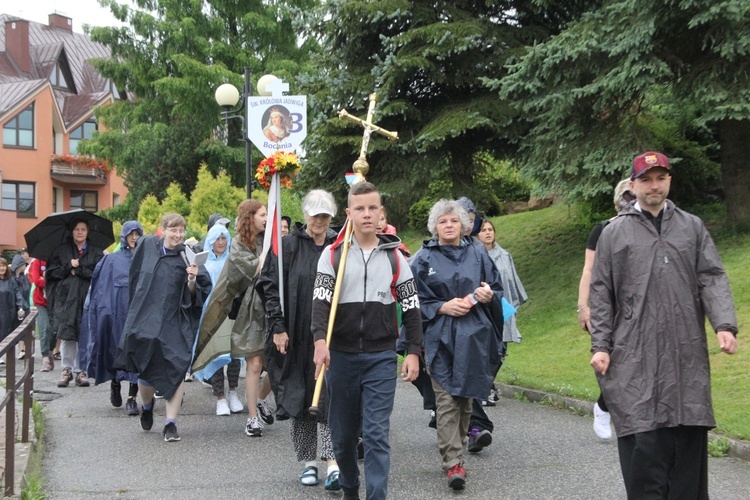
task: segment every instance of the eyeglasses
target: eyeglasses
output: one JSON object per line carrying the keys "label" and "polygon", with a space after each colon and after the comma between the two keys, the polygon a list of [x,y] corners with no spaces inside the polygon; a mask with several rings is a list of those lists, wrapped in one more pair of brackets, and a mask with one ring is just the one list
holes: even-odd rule
{"label": "eyeglasses", "polygon": [[172,228],[167,228],[166,231],[172,234],[180,235],[184,235],[186,232],[186,230],[182,228],[170,227]]}

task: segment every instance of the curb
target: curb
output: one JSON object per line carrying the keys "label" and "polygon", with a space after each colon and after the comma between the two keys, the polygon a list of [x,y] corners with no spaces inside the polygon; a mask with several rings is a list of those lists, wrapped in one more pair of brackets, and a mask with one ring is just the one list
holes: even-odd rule
{"label": "curb", "polygon": [[[525,398],[530,401],[551,406],[555,408],[571,410],[580,415],[589,415],[593,416],[593,402],[586,400],[566,397],[534,389],[498,383],[495,383],[498,393],[505,398],[512,399]],[[727,456],[750,462],[750,443],[746,441],[734,439],[714,432],[709,431],[709,441],[722,438],[726,440],[730,446]]]}

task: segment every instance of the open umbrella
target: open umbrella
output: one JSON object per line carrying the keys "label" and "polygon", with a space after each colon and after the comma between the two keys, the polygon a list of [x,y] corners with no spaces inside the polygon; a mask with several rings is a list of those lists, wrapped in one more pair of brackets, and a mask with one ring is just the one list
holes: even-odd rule
{"label": "open umbrella", "polygon": [[81,209],[64,212],[59,212],[51,214],[25,234],[26,246],[31,256],[42,260],[49,260],[54,250],[59,246],[71,240],[71,231],[75,224],[82,221],[88,223],[88,240],[90,244],[101,249],[105,249],[115,241],[112,222],[107,219]]}

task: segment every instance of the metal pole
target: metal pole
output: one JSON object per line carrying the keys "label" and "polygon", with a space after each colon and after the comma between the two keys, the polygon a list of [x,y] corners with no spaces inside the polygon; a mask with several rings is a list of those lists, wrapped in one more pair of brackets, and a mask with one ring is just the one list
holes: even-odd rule
{"label": "metal pole", "polygon": [[[248,200],[252,197],[253,186],[252,163],[252,145],[248,135],[248,119],[246,114],[243,120],[243,140],[245,141],[246,157],[246,191]],[[245,114],[249,108],[248,98],[252,96],[251,79],[250,67],[244,67],[244,88],[243,97]]]}

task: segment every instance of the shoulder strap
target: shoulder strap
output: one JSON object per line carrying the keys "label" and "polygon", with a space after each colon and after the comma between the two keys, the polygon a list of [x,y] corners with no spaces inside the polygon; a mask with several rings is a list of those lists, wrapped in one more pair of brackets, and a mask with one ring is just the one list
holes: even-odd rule
{"label": "shoulder strap", "polygon": [[[388,249],[385,250],[390,262],[392,273],[392,279],[390,287],[392,295],[395,301],[397,299],[396,290],[396,286],[399,274],[400,274],[400,263],[395,251],[398,249]],[[334,269],[334,275],[338,275],[338,270],[341,258],[341,245],[331,249],[331,263]]]}

